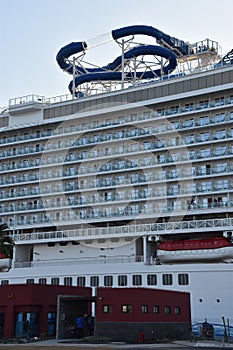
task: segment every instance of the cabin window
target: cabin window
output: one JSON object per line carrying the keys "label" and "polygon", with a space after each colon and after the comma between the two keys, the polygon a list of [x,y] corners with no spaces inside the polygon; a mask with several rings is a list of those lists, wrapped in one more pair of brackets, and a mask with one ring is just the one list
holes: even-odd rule
{"label": "cabin window", "polygon": [[86,279],[85,276],[81,276],[77,277],[77,286],[80,287],[85,287],[86,283]]}
{"label": "cabin window", "polygon": [[181,285],[189,285],[189,275],[185,273],[180,273],[182,274],[178,274],[178,284]]}
{"label": "cabin window", "polygon": [[157,285],[157,275],[155,274],[148,274],[147,277],[147,285]]}
{"label": "cabin window", "polygon": [[133,275],[132,278],[132,282],[134,286],[141,286],[142,284],[142,276],[140,275]]}
{"label": "cabin window", "polygon": [[173,281],[172,280],[172,274],[164,274],[163,273],[162,278],[163,285],[172,285]]}
{"label": "cabin window", "polygon": [[34,284],[34,279],[27,279],[26,282],[26,284]]}
{"label": "cabin window", "polygon": [[132,305],[133,304],[125,304],[121,305],[121,312],[124,313],[132,313],[133,310]]}
{"label": "cabin window", "polygon": [[176,314],[180,314],[180,306],[176,306],[174,309],[174,313]]}
{"label": "cabin window", "polygon": [[8,285],[9,284],[9,280],[2,280],[1,283],[1,285]]}
{"label": "cabin window", "polygon": [[43,284],[43,285],[47,284],[47,279],[45,278],[39,278],[39,282],[38,280],[39,284]]}
{"label": "cabin window", "polygon": [[99,277],[97,276],[91,276],[90,280],[90,284],[92,287],[96,287],[99,286]]}
{"label": "cabin window", "polygon": [[103,305],[102,310],[103,313],[112,313],[112,305]]}
{"label": "cabin window", "polygon": [[54,285],[59,285],[59,278],[52,278],[51,280],[51,284]]}
{"label": "cabin window", "polygon": [[148,313],[149,311],[148,305],[141,305],[141,312],[144,313]]}
{"label": "cabin window", "polygon": [[64,285],[67,286],[72,286],[72,277],[65,277],[64,280]]}
{"label": "cabin window", "polygon": [[109,276],[111,275],[107,276],[104,276],[104,286],[109,287],[113,286],[113,276]]}
{"label": "cabin window", "polygon": [[165,306],[164,311],[165,314],[170,314],[170,306]]}
{"label": "cabin window", "polygon": [[153,313],[155,314],[159,314],[159,305],[154,305],[153,308]]}
{"label": "cabin window", "polygon": [[118,286],[127,286],[127,275],[119,275],[118,278]]}

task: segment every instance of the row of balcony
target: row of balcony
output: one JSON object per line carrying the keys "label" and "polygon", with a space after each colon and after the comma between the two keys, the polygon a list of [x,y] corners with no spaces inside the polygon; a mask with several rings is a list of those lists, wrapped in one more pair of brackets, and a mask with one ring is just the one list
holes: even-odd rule
{"label": "row of balcony", "polygon": [[[140,137],[140,142],[142,136],[148,136],[146,135],[154,136],[161,135],[165,130],[157,130],[150,126],[151,127],[137,128],[126,132],[122,130],[115,134],[113,132],[103,135],[95,135],[91,138],[86,136],[79,139],[72,140],[52,141],[42,144],[19,147],[11,149],[5,149],[0,152],[0,158],[13,157],[22,155],[22,156],[54,150],[61,150],[67,151],[76,147],[95,144],[98,145],[103,142],[122,139],[135,138]],[[158,149],[162,147],[168,147],[181,146],[209,141],[229,139],[233,137],[233,129],[227,130],[219,130],[215,132],[207,132],[204,134],[194,134],[185,136],[184,141],[181,137],[171,138],[164,140],[157,140],[157,142],[152,141],[149,146],[149,140],[147,149]],[[172,126],[167,122],[168,126],[164,124],[165,129],[172,130]],[[185,126],[193,129],[194,125],[194,120],[191,125]],[[108,146],[105,142],[102,146],[101,147]],[[77,159],[83,159],[81,158],[77,156]],[[176,130],[180,128],[176,126]],[[233,112],[232,114],[232,121],[233,119]]]}
{"label": "row of balcony", "polygon": [[[160,168],[156,174],[149,174],[148,170],[155,165],[158,165],[154,158],[144,159],[132,162],[123,160],[115,163],[111,162],[106,163],[99,168],[90,165],[89,167],[81,166],[78,171],[74,168],[67,171],[60,169],[56,170],[56,168],[51,172],[47,171],[43,173],[29,173],[7,177],[2,176],[0,180],[0,186],[3,185],[19,184],[23,183],[25,184],[40,180],[52,179],[60,178],[64,176],[71,176],[78,175],[80,180],[83,175],[95,174],[93,175],[99,179],[94,181],[96,181],[94,186],[97,186],[99,180],[102,186],[98,185],[100,187],[105,186],[105,179],[100,179],[100,174],[106,172],[110,172],[114,174],[115,171],[123,170],[124,172],[127,170],[134,170],[138,168],[142,171],[145,166],[144,172],[144,176],[139,178],[142,182],[147,181],[156,181],[164,179],[183,179],[189,177],[215,175],[219,175],[227,173],[232,173],[233,169],[233,165],[228,167],[226,163],[220,164],[216,167],[204,166],[201,167],[183,168],[179,166],[175,169],[171,170],[165,170],[161,173]],[[74,185],[69,185],[69,187],[57,187],[58,185],[51,186],[53,192],[75,190],[81,189],[81,180],[80,182],[80,186],[71,187]],[[132,175],[133,179],[139,175]],[[130,181],[130,177],[127,175],[128,181]],[[117,181],[114,176],[114,181]]]}
{"label": "row of balcony", "polygon": [[[185,145],[190,145],[195,146],[196,142],[201,143],[211,141],[231,140],[233,137],[233,127],[229,134],[224,134],[223,131],[219,132],[219,136],[215,135],[214,137],[207,135],[208,133],[201,135],[197,140],[195,135],[185,137],[185,144],[182,139],[178,138],[166,140],[158,140],[155,142],[150,140],[144,141],[144,145],[140,144],[136,144],[132,146],[124,145],[114,147],[110,146],[112,151],[111,154],[114,154],[120,152],[130,152],[134,151],[138,152],[146,150],[154,150],[168,147],[174,147],[178,146],[185,147]],[[63,156],[54,154],[45,155],[40,161],[40,165],[44,165],[51,164],[51,161],[59,162],[63,162],[78,161],[86,158],[90,158],[102,156],[106,156],[106,152],[103,152],[103,148],[106,148],[107,144],[100,145],[100,147],[89,151],[85,149],[79,153],[74,153],[75,151],[72,147],[72,154],[70,148],[69,153]],[[19,150],[21,149],[7,151],[7,150],[0,152],[0,158],[4,159],[12,156],[16,156],[23,155],[21,156],[29,155],[35,153],[40,153],[46,151],[46,147],[43,145],[38,145],[38,147],[30,147],[26,150]],[[17,162],[20,168],[24,167],[24,163],[19,161]],[[13,163],[13,167],[16,168],[16,163]],[[53,150],[58,150],[59,148],[54,147]],[[65,152],[68,151],[64,148],[61,149]]]}
{"label": "row of balcony", "polygon": [[[41,182],[40,186],[31,187],[22,187],[11,189],[2,189],[0,193],[0,199],[16,198],[17,197],[46,194],[50,195],[55,193],[79,191],[86,192],[90,192],[102,190],[117,186],[119,191],[121,187],[124,189],[131,185],[154,186],[156,187],[155,184],[162,186],[166,185],[168,187],[169,183],[174,180],[178,183],[180,188],[179,191],[184,191],[181,189],[187,187],[187,191],[191,188],[190,180],[193,184],[191,190],[194,191],[194,178],[195,176],[195,188],[202,188],[202,183],[207,184],[208,190],[210,191],[228,189],[232,189],[232,184],[228,178],[221,178],[222,173],[219,170],[216,174],[220,176],[214,180],[211,176],[211,180],[206,179],[205,181],[196,181],[197,176],[205,176],[204,171],[189,173],[185,170],[183,173],[178,170],[174,170],[174,172],[167,172],[163,171],[156,174],[145,174],[141,175],[137,173],[133,173],[130,177],[126,174],[117,177],[113,176],[109,176],[108,178],[96,178],[85,180],[79,180],[79,183],[73,183],[62,186],[62,184],[53,184],[45,185]],[[228,174],[231,175],[233,167],[228,168]]]}
{"label": "row of balcony", "polygon": [[[126,125],[128,124],[166,116],[171,116],[184,113],[198,111],[209,108],[214,108],[219,107],[226,106],[233,103],[233,96],[226,98],[222,97],[214,100],[216,101],[202,101],[197,104],[190,103],[182,107],[180,106],[175,106],[165,109],[161,109],[156,112],[146,112],[142,114],[133,114],[129,116],[121,117],[117,119],[109,120],[103,121],[105,122],[94,121],[91,123],[78,123],[78,125],[70,125],[69,127],[59,128],[53,130],[49,129],[44,131],[38,130],[35,132],[29,133],[25,133],[22,135],[14,135],[10,137],[4,137],[0,139],[0,145],[5,144],[28,140],[47,138],[53,135],[62,135],[72,133],[91,131],[97,129],[101,129],[108,127],[117,126],[122,124]],[[180,124],[179,128],[185,128],[190,127],[189,122],[185,121],[186,122]],[[231,113],[226,120],[233,120],[233,115]],[[219,120],[215,121],[213,117],[210,121],[210,123],[220,122]],[[201,126],[203,122],[197,122],[196,126]],[[158,129],[156,132],[160,132]],[[171,124],[169,127],[171,128]]]}
{"label": "row of balcony", "polygon": [[[80,184],[70,184],[63,186],[59,184],[42,185],[34,187],[25,187],[17,189],[3,190],[0,193],[0,199],[14,199],[18,197],[25,197],[32,196],[57,194],[65,192],[71,192],[75,191],[90,192],[108,189],[108,192],[112,186],[114,190],[117,185],[118,190],[127,188],[130,184],[137,185],[147,186],[156,188],[155,184],[159,185],[161,180],[160,187],[165,185],[168,187],[177,187],[178,185],[168,186],[170,182],[170,180],[176,180],[176,183],[179,184],[179,189],[174,190],[174,195],[193,192],[198,193],[198,192],[232,190],[233,183],[226,178],[222,179],[221,178],[215,181],[211,177],[211,181],[194,182],[195,173],[187,178],[188,181],[193,181],[193,184],[184,182],[185,177],[179,177],[177,172],[167,174],[163,172],[159,174],[146,176],[135,176],[135,174],[130,177],[124,176],[117,178],[110,177],[106,179],[95,179],[92,181],[81,181]],[[228,174],[232,174],[232,167],[228,173]],[[203,173],[199,174],[195,174],[203,176]],[[222,175],[218,171],[218,175]],[[187,172],[183,174],[187,176]],[[169,182],[166,182],[167,179]]]}
{"label": "row of balcony", "polygon": [[[112,148],[104,152],[97,152],[97,149],[90,152],[82,152],[79,154],[74,154],[67,159],[63,160],[62,156],[52,157],[48,158],[43,163],[39,158],[37,159],[27,160],[8,163],[3,163],[0,167],[0,171],[18,170],[41,166],[42,167],[47,165],[50,166],[60,166],[64,163],[65,164],[86,160],[93,160],[97,161],[98,159],[103,161],[106,157],[111,158],[115,156],[131,156],[133,151],[135,153],[152,151],[151,152],[159,148],[146,144],[143,145],[139,144],[134,147],[130,147],[122,145],[117,148],[112,149]],[[224,156],[231,155],[233,154],[233,144],[227,145],[219,145],[212,144],[212,148],[208,148],[199,150],[185,150],[182,152],[173,154],[169,154],[167,150],[166,154],[158,154],[156,157],[158,164],[165,163],[177,162],[208,158]],[[62,176],[70,176],[69,171]],[[78,173],[76,169],[74,176]],[[160,148],[165,146],[161,146]]]}
{"label": "row of balcony", "polygon": [[[5,214],[10,213],[34,211],[40,211],[45,209],[54,210],[70,208],[74,209],[76,207],[81,209],[86,208],[92,205],[93,209],[100,207],[105,207],[111,205],[130,203],[136,203],[138,206],[138,202],[143,203],[142,201],[153,201],[154,205],[165,200],[169,201],[168,197],[175,197],[174,199],[170,199],[171,205],[165,205],[169,208],[174,207],[174,200],[176,200],[182,203],[182,210],[186,208],[187,201],[189,203],[190,209],[195,209],[202,208],[204,200],[208,199],[210,207],[214,207],[231,206],[231,197],[228,201],[222,202],[222,196],[227,196],[226,189],[219,189],[215,190],[215,195],[210,194],[207,198],[206,195],[207,189],[200,191],[188,191],[181,194],[171,190],[165,191],[157,191],[154,193],[149,193],[125,194],[115,195],[109,192],[108,195],[96,198],[95,196],[85,198],[85,196],[80,196],[80,198],[76,198],[60,200],[45,200],[43,204],[40,200],[35,204],[31,202],[16,204],[9,204],[5,205],[4,203],[0,205],[0,212]],[[177,200],[177,196],[182,196],[182,194],[190,197],[195,195],[195,201],[190,199],[190,200],[179,198]],[[201,194],[205,195],[204,199],[197,196]],[[233,185],[230,190],[233,191]]]}
{"label": "row of balcony", "polygon": [[2,207],[0,209],[0,213],[7,215],[9,213],[16,213],[20,212],[22,213],[30,211],[35,212],[40,212],[40,214],[35,214],[35,216],[41,215],[41,211],[53,212],[59,210],[59,212],[52,214],[54,220],[63,219],[63,216],[67,218],[63,220],[70,220],[77,218],[83,219],[116,216],[118,215],[149,214],[154,213],[154,214],[170,212],[174,211],[195,210],[210,208],[232,208],[233,204],[233,198],[222,197],[223,193],[219,193],[220,197],[209,196],[204,198],[192,197],[192,199],[182,198],[167,199],[167,196],[156,197],[154,196],[148,197],[144,195],[140,198],[117,198],[99,202],[100,203],[94,202],[75,201],[70,205],[68,201],[52,202],[48,202],[43,205],[39,203],[35,205],[28,204],[22,205],[10,205],[6,208]]}

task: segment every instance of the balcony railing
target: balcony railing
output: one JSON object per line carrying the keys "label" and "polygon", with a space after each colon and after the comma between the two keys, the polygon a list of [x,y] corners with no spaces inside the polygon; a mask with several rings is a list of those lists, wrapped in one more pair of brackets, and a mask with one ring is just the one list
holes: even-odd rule
{"label": "balcony railing", "polygon": [[206,231],[229,231],[233,230],[233,218],[222,218],[220,219],[214,219],[198,220],[184,221],[160,223],[148,224],[142,224],[136,225],[132,224],[123,226],[105,227],[94,228],[92,227],[79,229],[58,231],[40,232],[19,234],[15,234],[12,236],[15,242],[28,244],[32,241],[38,241],[65,240],[67,241],[77,239],[82,240],[86,239],[108,238],[116,236],[120,237],[149,235],[156,235],[184,233],[194,233]]}
{"label": "balcony railing", "polygon": [[102,255],[98,257],[90,257],[74,259],[51,259],[47,260],[29,261],[18,261],[14,263],[14,268],[40,267],[45,266],[60,266],[58,265],[66,266],[88,264],[109,264],[124,263],[128,263],[143,262],[143,256],[139,255],[135,256],[136,255],[126,256],[116,256],[112,257],[110,256]]}

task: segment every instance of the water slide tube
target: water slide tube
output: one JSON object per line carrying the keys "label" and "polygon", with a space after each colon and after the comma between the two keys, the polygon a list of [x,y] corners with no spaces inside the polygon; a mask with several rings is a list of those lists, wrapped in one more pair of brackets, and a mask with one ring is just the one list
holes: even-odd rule
{"label": "water slide tube", "polygon": [[[168,63],[160,69],[152,70],[154,71],[149,70],[142,72],[136,71],[136,77],[142,79],[151,79],[162,74],[167,75],[171,73],[176,68],[177,64],[176,55],[187,54],[188,54],[188,45],[183,41],[172,37],[150,26],[138,25],[136,26],[130,26],[117,29],[112,31],[112,36],[114,40],[117,40],[131,35],[132,36],[137,34],[146,35],[154,38],[163,45],[166,45],[170,48],[152,45],[142,45],[129,50],[124,53],[124,60],[128,60],[132,58],[135,58],[141,55],[154,55],[162,57],[168,60]],[[100,68],[84,68],[75,64],[75,71],[79,74],[74,80],[70,82],[69,87],[70,92],[72,93],[73,87],[73,83],[75,84],[75,88],[86,82],[97,81],[120,81],[122,78],[121,66],[122,62],[122,55],[117,57],[114,61]],[[73,74],[74,67],[67,61],[70,56],[87,50],[87,46],[86,42],[73,42],[60,49],[56,57],[57,62],[60,68],[64,70],[69,74]],[[130,72],[125,74],[125,79],[133,78],[133,74]],[[176,51],[176,54],[175,54],[172,50]]]}

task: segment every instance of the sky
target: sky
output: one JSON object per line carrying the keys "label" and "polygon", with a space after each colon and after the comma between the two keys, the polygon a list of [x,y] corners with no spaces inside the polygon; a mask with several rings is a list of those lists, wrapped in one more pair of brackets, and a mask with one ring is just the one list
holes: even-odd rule
{"label": "sky", "polygon": [[[233,7],[233,0],[197,0],[193,1],[185,0],[93,0],[86,1],[76,0],[0,0],[0,107],[7,106],[10,99],[33,94],[48,97],[53,97],[70,93],[67,88],[72,77],[61,70],[56,63],[56,53],[64,46],[71,42],[86,41],[93,44],[103,41],[112,30],[131,25],[147,25],[152,26],[171,36],[193,43],[208,38],[216,41],[222,46],[222,54],[225,54],[233,48],[233,42],[231,30]],[[120,49],[113,41],[108,44],[90,49],[85,58],[89,62],[102,66],[114,60],[116,56],[120,55]]]}

